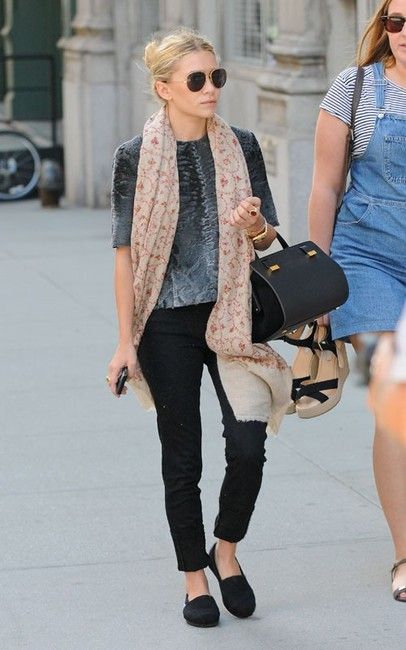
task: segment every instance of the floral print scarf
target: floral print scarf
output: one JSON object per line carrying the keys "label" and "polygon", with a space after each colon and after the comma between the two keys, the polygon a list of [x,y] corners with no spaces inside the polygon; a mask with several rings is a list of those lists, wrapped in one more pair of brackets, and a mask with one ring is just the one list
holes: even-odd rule
{"label": "floral print scarf", "polygon": [[[256,420],[268,422],[267,432],[276,433],[290,399],[291,372],[284,360],[266,344],[253,344],[251,340],[251,300],[250,263],[254,254],[252,243],[245,234],[228,223],[229,214],[242,200],[252,194],[246,162],[239,142],[232,129],[216,114],[207,124],[208,136],[214,160],[219,226],[219,262],[218,297],[208,321],[206,339],[209,347],[216,353],[220,378],[236,419],[241,421]],[[135,308],[133,318],[133,339],[136,351],[148,318],[157,302],[170,256],[176,228],[179,208],[179,186],[176,153],[176,140],[170,125],[165,106],[146,122],[143,133],[133,211],[133,222],[131,238],[131,251],[133,267]],[[138,363],[136,375],[130,382],[144,407],[153,408],[153,399]]]}

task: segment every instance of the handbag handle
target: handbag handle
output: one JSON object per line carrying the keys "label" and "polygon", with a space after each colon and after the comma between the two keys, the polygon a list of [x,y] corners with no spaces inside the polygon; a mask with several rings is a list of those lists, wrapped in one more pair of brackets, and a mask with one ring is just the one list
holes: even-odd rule
{"label": "handbag handle", "polygon": [[[276,238],[282,247],[284,249],[289,248],[289,246],[285,239],[277,232],[276,234]],[[256,259],[261,259],[258,255],[256,250],[254,248],[255,258]]]}
{"label": "handbag handle", "polygon": [[355,119],[362,92],[364,77],[364,69],[362,66],[358,66],[357,71],[351,107],[351,122],[347,140],[346,151],[346,155],[344,175],[341,191],[337,202],[336,217],[337,219],[337,213],[341,205],[346,189],[347,178],[351,168],[354,143],[354,133]]}
{"label": "handbag handle", "polygon": [[284,249],[289,247],[289,246],[285,239],[278,233],[277,232],[276,237],[277,239],[280,244]]}
{"label": "handbag handle", "polygon": [[353,95],[352,101],[351,112],[351,129],[352,141],[354,137],[354,127],[356,114],[361,96],[362,92],[363,83],[364,77],[364,69],[362,66],[358,66]]}
{"label": "handbag handle", "polygon": [[[302,251],[311,257],[312,257],[318,253],[312,248],[307,245],[309,243],[314,246],[313,242],[303,242],[303,243],[300,247]],[[285,249],[289,248],[289,245],[283,237],[278,233],[276,233],[276,238],[283,249]],[[256,250],[254,248],[255,258],[257,260],[261,260],[261,259],[258,255]]]}

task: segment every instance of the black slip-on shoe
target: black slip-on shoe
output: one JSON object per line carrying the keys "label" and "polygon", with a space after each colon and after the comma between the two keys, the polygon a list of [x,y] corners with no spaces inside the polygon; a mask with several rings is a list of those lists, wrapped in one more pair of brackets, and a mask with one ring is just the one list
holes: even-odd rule
{"label": "black slip-on shoe", "polygon": [[183,611],[183,615],[187,623],[190,625],[198,627],[215,627],[218,623],[220,614],[219,609],[213,597],[208,595],[199,596],[189,601],[188,595],[186,595],[185,604]]}
{"label": "black slip-on shoe", "polygon": [[241,575],[233,576],[222,580],[218,571],[215,559],[215,550],[216,544],[214,544],[209,554],[209,567],[219,582],[220,589],[224,606],[230,613],[239,618],[246,618],[252,615],[256,607],[256,602],[254,593],[243,572],[240,565]]}

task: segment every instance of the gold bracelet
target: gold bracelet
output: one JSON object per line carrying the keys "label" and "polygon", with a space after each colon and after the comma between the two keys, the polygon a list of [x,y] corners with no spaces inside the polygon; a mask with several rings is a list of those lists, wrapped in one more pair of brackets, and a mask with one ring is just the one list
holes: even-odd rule
{"label": "gold bracelet", "polygon": [[263,218],[263,224],[259,230],[257,232],[251,233],[247,230],[245,231],[247,235],[250,239],[252,239],[263,233],[267,225],[267,222],[265,218]]}
{"label": "gold bracelet", "polygon": [[268,224],[266,219],[263,227],[262,230],[255,235],[253,236],[249,236],[252,242],[255,243],[263,241],[266,237],[268,233]]}

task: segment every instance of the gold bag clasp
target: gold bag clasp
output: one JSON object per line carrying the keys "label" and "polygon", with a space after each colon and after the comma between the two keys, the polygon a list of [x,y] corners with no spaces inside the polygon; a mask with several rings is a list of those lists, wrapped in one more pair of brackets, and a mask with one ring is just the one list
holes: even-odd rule
{"label": "gold bag clasp", "polygon": [[271,273],[280,269],[280,266],[277,264],[276,264],[269,267],[268,266],[267,273],[271,274]]}

